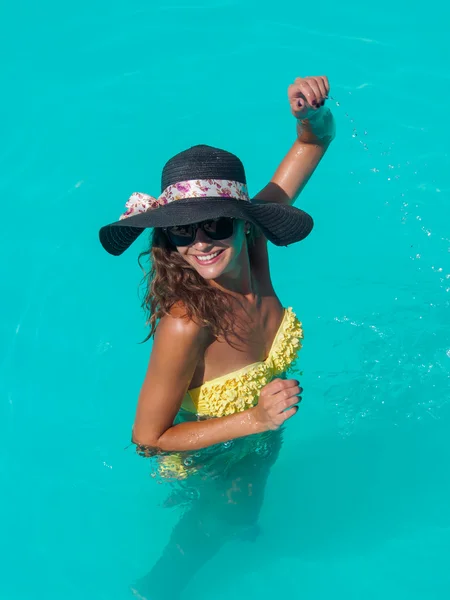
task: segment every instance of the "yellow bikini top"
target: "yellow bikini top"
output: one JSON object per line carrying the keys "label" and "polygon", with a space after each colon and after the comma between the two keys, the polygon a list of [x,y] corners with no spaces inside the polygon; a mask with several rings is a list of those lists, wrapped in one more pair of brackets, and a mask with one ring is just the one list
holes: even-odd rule
{"label": "yellow bikini top", "polygon": [[303,337],[302,325],[291,308],[286,308],[284,314],[283,319],[277,332],[266,360],[254,363],[234,372],[209,381],[196,388],[188,390],[181,406],[185,410],[206,417],[219,417],[243,411],[257,404],[261,388],[275,378],[285,373],[294,366],[294,362],[301,347],[301,341]]}

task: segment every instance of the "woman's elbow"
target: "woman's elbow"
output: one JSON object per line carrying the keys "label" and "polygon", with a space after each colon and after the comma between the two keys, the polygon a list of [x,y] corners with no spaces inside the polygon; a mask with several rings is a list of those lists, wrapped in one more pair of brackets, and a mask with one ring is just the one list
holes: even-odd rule
{"label": "woman's elbow", "polygon": [[132,442],[136,447],[136,451],[139,455],[149,457],[154,456],[162,452],[163,450],[160,445],[160,436],[156,432],[148,431],[146,432],[142,431],[134,425],[132,431]]}

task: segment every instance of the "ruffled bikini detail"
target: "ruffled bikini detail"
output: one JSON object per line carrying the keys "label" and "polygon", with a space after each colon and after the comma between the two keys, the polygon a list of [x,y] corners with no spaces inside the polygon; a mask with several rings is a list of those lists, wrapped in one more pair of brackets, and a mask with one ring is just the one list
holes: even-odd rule
{"label": "ruffled bikini detail", "polygon": [[206,382],[202,386],[189,390],[182,407],[190,412],[194,412],[201,417],[221,417],[243,411],[257,404],[261,389],[274,378],[286,373],[294,367],[297,356],[302,344],[303,334],[302,325],[291,308],[287,308],[266,361],[254,363],[222,377]]}

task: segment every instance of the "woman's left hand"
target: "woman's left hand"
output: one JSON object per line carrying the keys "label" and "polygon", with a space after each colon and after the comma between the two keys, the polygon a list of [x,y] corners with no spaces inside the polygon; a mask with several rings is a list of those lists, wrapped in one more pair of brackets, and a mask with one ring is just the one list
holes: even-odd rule
{"label": "woman's left hand", "polygon": [[288,87],[288,96],[292,114],[299,120],[305,120],[310,118],[316,114],[320,108],[324,106],[325,101],[328,97],[330,87],[327,76],[320,76],[316,77],[297,78],[293,84]]}

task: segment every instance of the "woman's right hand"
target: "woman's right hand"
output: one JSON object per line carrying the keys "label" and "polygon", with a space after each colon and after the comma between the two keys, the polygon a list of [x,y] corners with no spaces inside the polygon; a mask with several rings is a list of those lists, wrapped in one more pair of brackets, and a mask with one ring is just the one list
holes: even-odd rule
{"label": "woman's right hand", "polygon": [[291,110],[296,119],[301,120],[309,119],[324,105],[330,90],[330,85],[326,76],[297,78],[293,84],[288,87],[288,97]]}
{"label": "woman's right hand", "polygon": [[296,414],[298,408],[298,404],[301,400],[301,394],[303,390],[299,385],[299,381],[292,379],[274,379],[262,388],[259,399],[258,404],[250,410],[252,411],[259,431],[277,430],[284,422]]}

